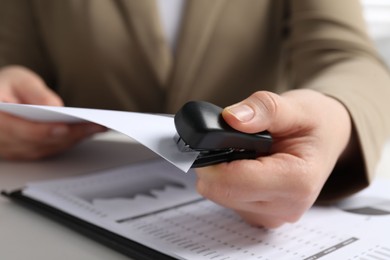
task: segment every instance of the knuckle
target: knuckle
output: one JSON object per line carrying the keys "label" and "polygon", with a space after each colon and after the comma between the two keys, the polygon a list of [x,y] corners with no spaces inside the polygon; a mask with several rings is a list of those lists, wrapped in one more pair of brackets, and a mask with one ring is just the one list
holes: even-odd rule
{"label": "knuckle", "polygon": [[290,176],[292,181],[289,182],[289,189],[287,190],[288,194],[296,203],[305,204],[312,200],[313,196],[317,194],[318,188],[317,173],[316,175],[314,167],[310,166],[306,161],[302,160],[296,160],[293,166],[289,166],[294,169],[288,172]]}
{"label": "knuckle", "polygon": [[27,122],[13,117],[8,115],[4,115],[0,114],[0,120],[3,119],[5,120],[2,122],[7,122],[7,124],[0,124],[0,132],[2,139],[8,143],[16,143],[14,144],[26,142],[28,144],[32,142],[40,142],[49,136],[49,130],[45,127],[40,127],[33,123]]}
{"label": "knuckle", "polygon": [[51,157],[56,155],[62,150],[60,146],[45,145],[43,146],[31,146],[29,150],[24,152],[23,156],[25,160],[37,160],[46,158]]}
{"label": "knuckle", "polygon": [[25,128],[24,128],[19,132],[20,138],[24,140],[25,141],[35,143],[41,142],[50,137],[50,128],[41,126],[41,127],[35,126],[37,127]]}
{"label": "knuckle", "polygon": [[203,182],[204,181],[198,181],[196,186],[198,193],[202,195],[204,197],[216,202],[222,203],[224,204],[232,199],[232,189],[224,185],[223,185],[216,183],[211,184]]}
{"label": "knuckle", "polygon": [[270,229],[275,229],[281,226],[286,223],[283,221],[281,221],[276,219],[272,219],[266,222],[261,226],[263,226]]}
{"label": "knuckle", "polygon": [[28,146],[24,146],[22,147],[18,146],[11,149],[5,149],[0,151],[0,158],[2,158],[9,161],[23,160],[27,161],[34,160],[42,158],[42,156],[40,152],[33,148]]}
{"label": "knuckle", "polygon": [[199,180],[198,180],[196,185],[196,189],[198,193],[204,197],[207,197],[207,192],[208,194],[206,186],[203,181]]}
{"label": "knuckle", "polygon": [[311,181],[302,181],[302,186],[301,184],[300,188],[296,194],[296,198],[295,198],[297,202],[302,204],[305,205],[313,202],[314,201],[314,197],[316,196],[318,192],[318,188],[315,182]]}
{"label": "knuckle", "polygon": [[250,99],[253,100],[254,105],[260,110],[267,114],[271,115],[271,116],[276,114],[278,110],[278,107],[280,96],[271,92],[267,91],[258,91],[254,93],[253,93]]}
{"label": "knuckle", "polygon": [[197,186],[196,186],[198,193],[202,195],[202,196],[206,198],[211,199],[215,197],[215,189],[211,188],[209,184],[205,183],[205,182],[200,180],[200,181],[197,182]]}
{"label": "knuckle", "polygon": [[295,223],[302,217],[303,213],[297,213],[295,214],[291,214],[285,217],[284,220],[289,223]]}
{"label": "knuckle", "polygon": [[274,216],[261,214],[262,213],[250,212],[238,212],[245,222],[252,226],[259,227],[269,228],[272,229],[277,228],[281,226],[287,222]]}
{"label": "knuckle", "polygon": [[311,206],[314,202],[314,195],[317,194],[316,190],[314,186],[315,185],[305,184],[307,185],[302,185],[299,190],[298,188],[291,196],[292,201],[293,199],[293,203],[295,206],[295,208],[291,210],[290,214],[289,216],[293,218],[291,219],[293,219],[297,218],[294,216],[298,215],[301,215],[304,210],[309,206]]}

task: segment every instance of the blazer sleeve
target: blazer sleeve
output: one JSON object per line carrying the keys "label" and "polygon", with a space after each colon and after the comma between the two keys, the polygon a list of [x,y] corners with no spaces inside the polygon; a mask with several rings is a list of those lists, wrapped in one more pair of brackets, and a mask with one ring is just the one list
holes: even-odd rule
{"label": "blazer sleeve", "polygon": [[[390,101],[390,79],[388,71],[384,63],[378,55],[373,43],[366,32],[366,27],[359,0],[315,0],[294,0],[289,2],[288,26],[289,34],[286,51],[288,59],[287,67],[292,84],[291,88],[309,88],[319,91],[336,99],[343,103],[350,113],[353,122],[354,132],[359,142],[355,152],[355,157],[343,162],[339,162],[324,187],[318,200],[334,200],[353,193],[367,186],[372,179],[384,145],[390,134]],[[337,124],[337,122],[329,122],[329,124]]]}
{"label": "blazer sleeve", "polygon": [[38,73],[40,75],[50,84],[50,74],[49,58],[47,53],[41,40],[40,33],[38,26],[38,18],[34,16],[34,8],[33,1],[25,0],[2,0],[0,3],[0,68],[9,65],[19,65],[27,67]]}

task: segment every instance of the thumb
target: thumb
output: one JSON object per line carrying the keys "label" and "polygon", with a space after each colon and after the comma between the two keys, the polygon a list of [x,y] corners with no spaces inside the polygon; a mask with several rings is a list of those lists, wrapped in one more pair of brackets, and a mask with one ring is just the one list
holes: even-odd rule
{"label": "thumb", "polygon": [[58,106],[62,106],[63,103],[60,97],[45,84],[45,82],[37,75],[33,74],[31,75],[26,75],[26,77],[22,78],[14,84],[13,89],[14,94],[21,103],[30,104],[45,105]]}
{"label": "thumb", "polygon": [[282,96],[266,91],[257,91],[246,99],[236,104],[225,108],[222,113],[223,118],[230,126],[239,131],[247,133],[255,133],[267,130],[273,134],[284,133],[296,122],[297,117],[295,117],[291,104],[285,100]]}
{"label": "thumb", "polygon": [[8,66],[0,70],[0,93],[1,99],[8,102],[30,104],[59,106],[63,105],[61,98],[53,91],[48,87],[40,76],[31,70],[27,68],[20,66]]}

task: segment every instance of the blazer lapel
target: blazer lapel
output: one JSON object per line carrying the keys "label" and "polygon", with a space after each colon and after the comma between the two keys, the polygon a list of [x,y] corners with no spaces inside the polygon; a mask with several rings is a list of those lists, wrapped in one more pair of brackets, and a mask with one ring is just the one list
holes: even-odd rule
{"label": "blazer lapel", "polygon": [[213,33],[214,28],[219,15],[225,2],[224,0],[188,0],[184,13],[182,21],[182,27],[179,36],[174,66],[168,83],[169,91],[166,102],[166,110],[174,113],[176,109],[181,106],[183,101],[187,100],[191,88],[194,87],[192,83],[196,77],[198,69],[202,62],[210,39]]}
{"label": "blazer lapel", "polygon": [[139,51],[144,53],[144,55],[157,77],[161,87],[165,87],[171,70],[173,57],[166,40],[163,32],[155,0],[128,0],[126,1],[119,1],[120,6],[126,14],[124,16],[129,20],[128,23],[129,31],[134,34],[134,39],[138,40],[139,47]]}
{"label": "blazer lapel", "polygon": [[193,86],[193,82],[196,77],[198,69],[202,62],[209,42],[213,32],[220,13],[226,1],[224,0],[188,0],[183,14],[182,25],[179,34],[177,47],[175,55],[175,59],[165,38],[162,28],[155,0],[118,0],[119,9],[123,11],[126,18],[129,32],[133,34],[139,46],[139,51],[144,53],[144,55],[150,65],[151,69],[155,73],[162,88],[166,88],[165,110],[169,112],[175,112],[188,97]]}

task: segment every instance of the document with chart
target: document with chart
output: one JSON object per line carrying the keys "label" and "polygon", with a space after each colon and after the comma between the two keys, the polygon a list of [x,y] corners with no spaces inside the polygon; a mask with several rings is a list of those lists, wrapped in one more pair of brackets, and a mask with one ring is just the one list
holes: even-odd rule
{"label": "document with chart", "polygon": [[[126,248],[126,241],[133,241],[163,256],[181,259],[212,259],[216,260],[237,259],[364,259],[372,260],[390,259],[390,205],[389,182],[375,184],[370,188],[354,197],[332,206],[316,206],[309,210],[299,222],[292,224],[286,224],[276,229],[268,229],[249,226],[232,211],[217,205],[199,196],[195,191],[196,175],[191,171],[184,173],[172,165],[160,160],[155,160],[104,171],[81,177],[33,183],[28,184],[22,191],[22,196],[56,209],[81,221],[100,228],[119,237],[122,248]],[[108,242],[113,242],[111,237]]]}
{"label": "document with chart", "polygon": [[73,124],[71,123],[90,122],[95,123],[103,126],[128,136],[157,154],[186,173],[190,168],[200,152],[191,151],[183,153],[178,149],[174,138],[177,133],[174,124],[174,119],[172,115],[167,115],[143,113],[110,110],[67,107],[47,106],[5,103],[0,102],[0,111],[35,122],[59,122]]}

